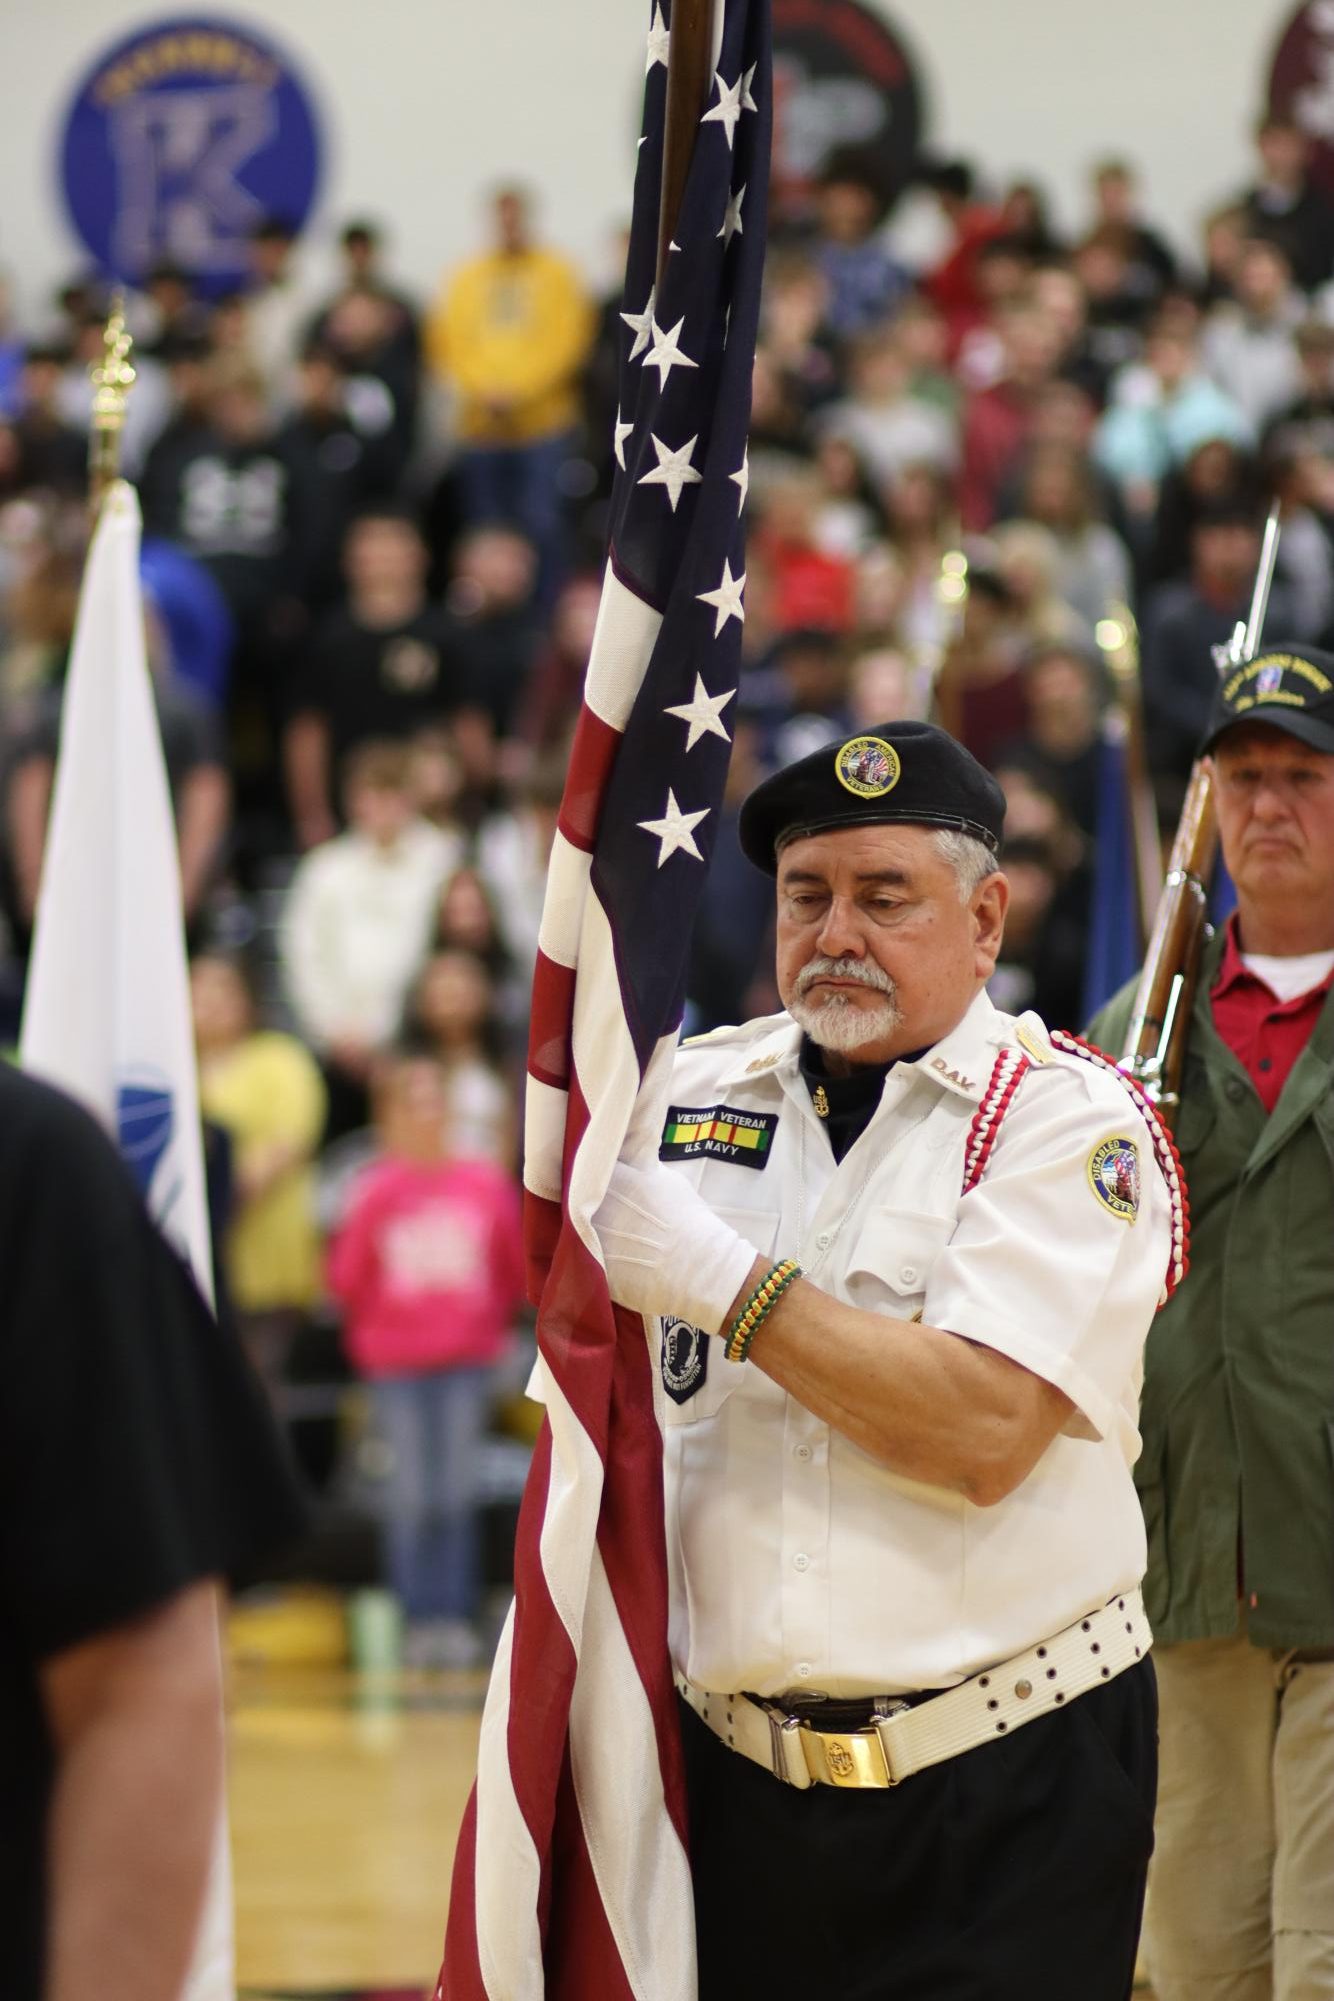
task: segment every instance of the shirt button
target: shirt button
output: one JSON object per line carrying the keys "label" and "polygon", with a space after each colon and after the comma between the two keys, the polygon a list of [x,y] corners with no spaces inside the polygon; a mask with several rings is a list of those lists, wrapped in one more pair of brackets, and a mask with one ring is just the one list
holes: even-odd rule
{"label": "shirt button", "polygon": [[806,1462],[812,1458],[812,1448],[806,1444],[799,1444],[794,1449],[794,1455],[799,1461]]}
{"label": "shirt button", "polygon": [[832,1240],[830,1232],[821,1232],[816,1239],[817,1249],[824,1250],[828,1248]]}
{"label": "shirt button", "polygon": [[804,1679],[809,1678],[812,1672],[811,1664],[806,1662],[798,1662],[795,1671],[799,1678]]}
{"label": "shirt button", "polygon": [[899,1278],[902,1285],[912,1287],[918,1283],[920,1275],[917,1267],[906,1264],[900,1268]]}
{"label": "shirt button", "polygon": [[1240,1102],[1246,1095],[1246,1087],[1239,1079],[1231,1078],[1226,1083],[1226,1094],[1231,1102]]}
{"label": "shirt button", "polygon": [[810,1561],[809,1557],[803,1553],[799,1553],[793,1557],[793,1568],[802,1573],[808,1569]]}

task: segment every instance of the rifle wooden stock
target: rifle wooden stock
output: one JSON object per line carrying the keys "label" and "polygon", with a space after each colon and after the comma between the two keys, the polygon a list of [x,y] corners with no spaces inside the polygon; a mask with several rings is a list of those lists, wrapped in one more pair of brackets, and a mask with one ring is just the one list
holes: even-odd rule
{"label": "rifle wooden stock", "polygon": [[657,263],[657,288],[661,290],[672,237],[680,209],[701,116],[705,109],[709,89],[715,0],[674,0],[671,13]]}
{"label": "rifle wooden stock", "polygon": [[1119,1060],[1142,1087],[1169,1126],[1179,1103],[1180,1079],[1201,953],[1208,927],[1208,885],[1217,848],[1217,828],[1211,768],[1201,759],[1193,769],[1135,998],[1130,1030]]}

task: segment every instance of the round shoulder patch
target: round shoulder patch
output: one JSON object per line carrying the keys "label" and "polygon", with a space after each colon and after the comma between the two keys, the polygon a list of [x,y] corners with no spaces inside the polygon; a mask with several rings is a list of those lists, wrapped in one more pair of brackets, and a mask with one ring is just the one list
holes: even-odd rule
{"label": "round shoulder patch", "polygon": [[1087,1163],[1087,1177],[1092,1190],[1103,1206],[1128,1223],[1133,1223],[1138,1213],[1141,1181],[1138,1149],[1134,1140],[1126,1134],[1114,1134],[1102,1140],[1093,1148]]}
{"label": "round shoulder patch", "polygon": [[835,773],[841,785],[851,793],[864,798],[880,797],[893,789],[901,775],[901,760],[893,746],[882,738],[871,736],[858,736],[843,743],[835,754]]}

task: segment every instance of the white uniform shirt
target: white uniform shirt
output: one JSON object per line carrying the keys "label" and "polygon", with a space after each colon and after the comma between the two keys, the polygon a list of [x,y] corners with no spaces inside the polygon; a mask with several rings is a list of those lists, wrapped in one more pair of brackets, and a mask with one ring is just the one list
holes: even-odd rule
{"label": "white uniform shirt", "polygon": [[[945,1330],[998,1350],[1062,1389],[1076,1407],[1070,1423],[1015,1492],[991,1508],[894,1473],[808,1411],[753,1364],[728,1364],[720,1344],[671,1321],[661,1322],[672,1659],[698,1685],[716,1691],[820,1691],[842,1696],[943,1688],[1041,1641],[1141,1580],[1146,1540],[1130,1470],[1136,1454],[1142,1347],[1165,1279],[1171,1234],[1169,1199],[1145,1123],[1119,1082],[1081,1059],[1053,1051],[1035,1015],[1014,1022],[980,993],[957,1029],[915,1062],[891,1068],[874,1118],[838,1165],[797,1066],[801,1033],[786,1014],[719,1031],[679,1051],[662,1154],[766,1257],[797,1256],[814,1284],[852,1306]],[[1034,1061],[1015,1095],[979,1185],[962,1198],[966,1136],[1001,1049],[1024,1047]],[[690,1140],[690,1113],[750,1118],[740,1141]],[[1139,1203],[1117,1200],[1105,1162],[1132,1175],[1138,1155]]]}

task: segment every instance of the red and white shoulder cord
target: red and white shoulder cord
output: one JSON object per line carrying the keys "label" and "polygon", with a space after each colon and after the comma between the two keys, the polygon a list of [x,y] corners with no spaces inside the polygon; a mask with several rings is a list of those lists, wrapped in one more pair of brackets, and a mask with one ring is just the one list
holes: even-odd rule
{"label": "red and white shoulder cord", "polygon": [[[1052,1046],[1063,1053],[1087,1061],[1114,1077],[1130,1096],[1148,1127],[1156,1158],[1168,1190],[1171,1213],[1172,1239],[1167,1273],[1159,1304],[1170,1298],[1189,1270],[1189,1205],[1179,1153],[1165,1125],[1141,1087],[1105,1053],[1072,1032],[1057,1030],[1049,1032]],[[1029,1058],[1015,1049],[1002,1049],[970,1127],[965,1149],[963,1195],[971,1191],[982,1178],[1003,1121],[1026,1074],[1033,1066]]]}

